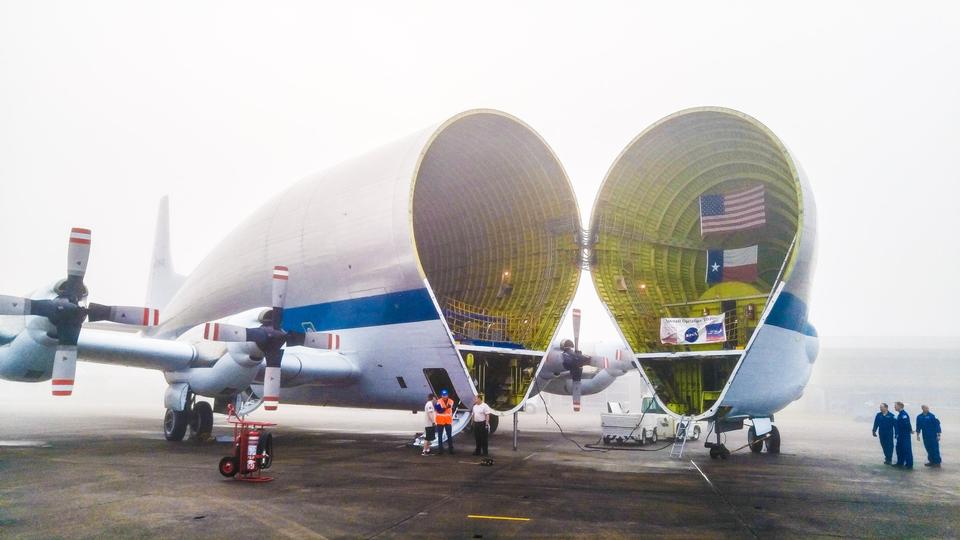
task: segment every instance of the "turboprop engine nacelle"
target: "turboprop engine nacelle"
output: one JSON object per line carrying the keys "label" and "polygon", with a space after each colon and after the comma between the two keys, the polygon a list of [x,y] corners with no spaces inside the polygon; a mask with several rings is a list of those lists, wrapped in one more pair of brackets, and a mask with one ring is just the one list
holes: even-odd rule
{"label": "turboprop engine nacelle", "polygon": [[[624,375],[632,369],[629,352],[613,345],[598,344],[590,355],[585,355],[588,359],[588,363],[584,365],[583,374],[581,380],[581,393],[585,395],[594,394],[604,390],[614,382],[616,378]],[[560,346],[552,347],[548,354],[538,377],[538,388],[545,392],[560,395],[573,395],[573,379],[569,370],[564,365],[563,350]]]}
{"label": "turboprop engine nacelle", "polygon": [[[0,374],[14,380],[39,380],[52,379],[52,396],[70,396],[73,390],[80,333],[85,322],[107,321],[127,325],[147,327],[159,325],[159,310],[137,306],[112,306],[86,302],[87,290],[84,281],[90,255],[92,234],[90,229],[73,227],[68,238],[66,278],[36,297],[26,298],[16,296],[0,295],[0,316],[14,317],[11,345],[0,360],[0,365],[4,364]],[[54,342],[50,344],[42,334]]]}
{"label": "turboprop engine nacelle", "polygon": [[[24,382],[36,382],[50,379],[57,340],[50,336],[55,334],[56,329],[50,321],[43,317],[29,316],[0,316],[0,379]],[[49,300],[56,297],[58,282],[31,292],[26,298],[33,300]]]}
{"label": "turboprop engine nacelle", "polygon": [[[264,358],[264,353],[252,342],[228,342],[210,341],[205,338],[205,332],[209,335],[210,325],[219,324],[246,327],[254,327],[262,325],[271,308],[254,308],[222,319],[216,323],[198,325],[181,336],[180,340],[189,342],[197,349],[199,360],[196,366],[183,371],[171,372],[165,374],[168,383],[174,388],[179,384],[185,384],[194,393],[212,397],[235,393],[249,387],[254,382]],[[174,410],[180,410],[180,395],[182,391],[177,389]]]}
{"label": "turboprop engine nacelle", "polygon": [[551,347],[538,374],[536,390],[561,395],[571,395],[574,411],[580,411],[580,396],[584,394],[590,395],[602,391],[613,383],[616,378],[625,374],[631,367],[630,352],[616,345],[595,344],[591,355],[584,354],[580,349],[580,333],[581,313],[580,309],[573,309],[571,316],[573,325],[573,340],[565,339]]}

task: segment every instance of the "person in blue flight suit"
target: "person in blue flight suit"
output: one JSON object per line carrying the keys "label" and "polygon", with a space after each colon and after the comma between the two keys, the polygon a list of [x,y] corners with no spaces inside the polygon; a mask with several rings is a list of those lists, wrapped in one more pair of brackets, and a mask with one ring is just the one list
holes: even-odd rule
{"label": "person in blue flight suit", "polygon": [[912,445],[911,436],[913,432],[909,415],[904,409],[904,404],[898,400],[895,404],[895,409],[898,413],[895,426],[896,440],[896,448],[897,460],[894,466],[906,469],[913,469]]}
{"label": "person in blue flight suit", "polygon": [[879,438],[884,456],[884,464],[892,465],[892,457],[894,446],[894,430],[896,418],[889,410],[887,403],[881,403],[880,410],[876,415],[872,431],[873,436],[877,438],[879,430]]}
{"label": "person in blue flight suit", "polygon": [[941,429],[940,422],[933,413],[930,413],[928,405],[921,405],[922,413],[916,418],[916,432],[919,440],[922,434],[923,443],[928,455],[928,459],[924,466],[931,467],[941,467],[941,459],[939,446],[941,435]]}

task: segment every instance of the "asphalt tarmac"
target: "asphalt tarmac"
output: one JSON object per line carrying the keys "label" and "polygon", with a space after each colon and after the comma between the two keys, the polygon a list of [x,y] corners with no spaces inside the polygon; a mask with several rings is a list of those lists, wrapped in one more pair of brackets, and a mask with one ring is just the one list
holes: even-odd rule
{"label": "asphalt tarmac", "polygon": [[[909,472],[883,466],[879,446],[864,422],[784,416],[777,420],[784,440],[781,455],[740,451],[726,460],[711,460],[701,442],[689,444],[682,460],[671,459],[668,451],[581,451],[540,416],[520,414],[519,451],[512,451],[509,418],[490,442],[495,465],[484,468],[472,454],[472,439],[457,437],[455,455],[424,457],[406,445],[418,425],[419,415],[338,410],[313,414],[308,420],[288,421],[274,429],[276,460],[269,472],[274,482],[250,485],[220,476],[217,462],[230,451],[228,443],[167,442],[161,437],[159,415],[98,416],[76,413],[18,414],[0,421],[0,538],[174,537],[381,538],[630,537],[957,537],[960,533],[960,470],[953,460],[960,450],[945,425],[943,469],[925,469],[922,443],[914,443],[916,470]],[[584,445],[599,438],[599,418],[595,414],[569,421],[570,437]],[[730,433],[726,445],[732,449],[744,444],[745,432]],[[215,434],[226,435],[229,428],[218,415]]]}

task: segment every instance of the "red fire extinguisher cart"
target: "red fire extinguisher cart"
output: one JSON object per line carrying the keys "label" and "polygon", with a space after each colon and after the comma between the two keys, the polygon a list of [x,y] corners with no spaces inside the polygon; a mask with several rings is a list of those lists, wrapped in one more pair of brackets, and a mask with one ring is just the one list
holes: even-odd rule
{"label": "red fire extinguisher cart", "polygon": [[273,455],[272,434],[265,431],[265,427],[277,425],[275,423],[247,421],[237,416],[232,403],[228,408],[228,422],[234,425],[234,447],[233,455],[224,457],[219,462],[219,472],[226,477],[232,477],[238,480],[250,482],[268,482],[274,478],[261,475],[262,471],[269,468],[272,464]]}

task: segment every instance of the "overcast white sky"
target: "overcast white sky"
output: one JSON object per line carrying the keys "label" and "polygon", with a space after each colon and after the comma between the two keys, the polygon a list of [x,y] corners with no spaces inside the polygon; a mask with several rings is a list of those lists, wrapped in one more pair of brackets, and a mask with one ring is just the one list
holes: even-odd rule
{"label": "overcast white sky", "polygon": [[[481,4],[394,2],[58,2],[0,1],[0,292],[19,295],[63,275],[67,232],[75,224],[94,228],[94,248],[87,281],[97,302],[139,303],[143,299],[157,199],[171,195],[174,257],[179,271],[189,271],[220,238],[268,197],[302,177],[469,108],[488,107],[509,111],[535,127],[553,147],[572,178],[585,219],[605,172],[620,150],[644,127],[677,110],[701,104],[740,109],[764,122],[791,147],[810,176],[819,206],[820,246],[812,319],[823,335],[960,335],[954,316],[960,295],[958,272],[960,104],[960,11],[955,3],[829,3],[712,2],[646,6],[637,3],[486,2]],[[578,299],[596,336],[609,334],[590,287]]]}

